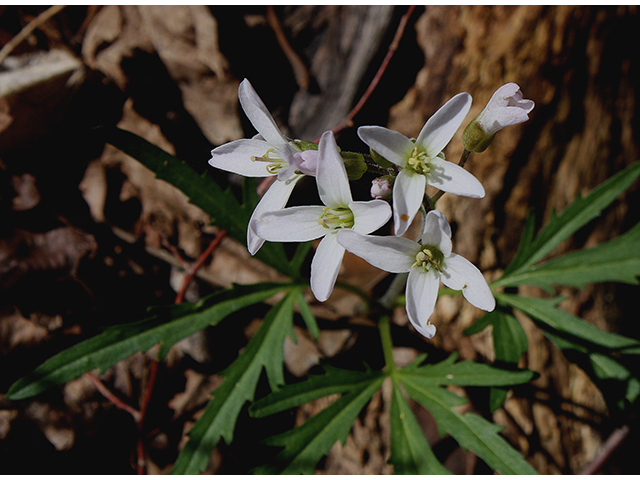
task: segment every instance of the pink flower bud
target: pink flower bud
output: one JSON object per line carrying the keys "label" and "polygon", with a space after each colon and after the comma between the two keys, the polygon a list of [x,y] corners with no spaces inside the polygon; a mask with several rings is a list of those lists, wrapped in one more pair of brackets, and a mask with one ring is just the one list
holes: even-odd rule
{"label": "pink flower bud", "polygon": [[318,150],[305,150],[305,151],[296,153],[294,154],[293,161],[299,171],[305,174],[315,176],[316,174],[318,162]]}
{"label": "pink flower bud", "polygon": [[372,180],[371,194],[372,198],[380,199],[390,194],[392,190],[391,186],[388,179],[383,177]]}

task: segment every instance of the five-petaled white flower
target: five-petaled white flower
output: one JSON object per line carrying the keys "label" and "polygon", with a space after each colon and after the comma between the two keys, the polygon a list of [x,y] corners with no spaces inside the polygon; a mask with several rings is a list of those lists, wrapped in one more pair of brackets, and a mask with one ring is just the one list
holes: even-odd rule
{"label": "five-petaled white flower", "polygon": [[454,163],[448,162],[439,156],[460,126],[470,108],[472,99],[468,93],[460,93],[443,105],[425,124],[415,142],[397,132],[378,126],[363,126],[358,129],[358,135],[370,148],[383,157],[401,168],[393,186],[393,210],[396,235],[401,235],[406,231],[422,204],[426,185],[434,186],[446,192],[481,199],[485,194],[482,184],[470,173]]}
{"label": "five-petaled white flower", "polygon": [[306,206],[292,207],[264,214],[254,220],[251,226],[260,237],[270,241],[293,242],[304,242],[323,237],[318,246],[311,264],[311,288],[314,295],[319,301],[324,301],[331,295],[344,254],[345,250],[337,241],[336,235],[339,231],[348,230],[363,234],[369,233],[379,228],[387,222],[391,216],[391,209],[384,200],[353,201],[346,171],[332,132],[328,131],[322,135],[319,145],[319,154],[316,178],[319,196],[325,206]]}
{"label": "five-petaled white flower", "polygon": [[532,100],[524,99],[519,86],[514,83],[507,83],[496,90],[484,109],[465,129],[463,136],[463,141],[467,150],[471,151],[482,152],[491,144],[496,133],[506,127],[519,124],[528,120],[528,115],[536,105]]}
{"label": "five-petaled white flower", "polygon": [[[256,207],[251,218],[257,218],[263,213],[284,208],[298,180],[303,177],[302,173],[315,174],[308,168],[301,172],[297,167],[305,161],[310,164],[309,158],[296,158],[302,153],[296,145],[281,133],[268,110],[247,79],[239,84],[238,95],[243,110],[259,134],[251,139],[236,140],[220,146],[212,150],[209,164],[217,168],[249,177],[258,177],[277,176],[277,180],[269,188]],[[254,256],[265,241],[252,230],[250,220],[247,235],[247,244],[249,252]],[[315,152],[309,154],[312,158]]]}
{"label": "five-petaled white flower", "polygon": [[440,280],[448,287],[454,290],[461,290],[465,298],[476,307],[491,312],[495,307],[495,300],[483,275],[475,266],[463,257],[452,252],[451,230],[445,216],[440,211],[430,211],[425,218],[424,232],[420,243],[401,237],[385,237],[366,235],[360,235],[356,232],[347,230],[338,232],[337,241],[350,252],[362,258],[374,266],[386,271],[394,273],[409,272],[406,288],[406,308],[409,319],[418,332],[429,339],[435,335],[436,327],[429,322],[429,318],[434,311]]}

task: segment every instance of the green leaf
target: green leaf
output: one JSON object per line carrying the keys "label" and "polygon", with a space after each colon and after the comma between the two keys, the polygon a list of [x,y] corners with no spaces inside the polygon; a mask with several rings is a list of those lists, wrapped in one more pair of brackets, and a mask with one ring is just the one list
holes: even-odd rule
{"label": "green leaf", "polygon": [[634,404],[640,396],[640,381],[619,361],[607,355],[590,349],[556,333],[549,328],[543,332],[557,347],[561,349],[568,359],[582,368],[589,376],[601,391],[610,410],[624,411],[626,406]]}
{"label": "green leaf", "polygon": [[421,384],[434,386],[445,385],[476,386],[506,386],[527,383],[535,377],[535,372],[527,370],[507,370],[484,364],[480,364],[470,360],[454,363],[448,359],[437,364],[408,369],[402,369],[397,373],[403,378],[410,378],[419,379]]}
{"label": "green leaf", "polygon": [[502,293],[495,293],[496,300],[516,308],[529,316],[544,330],[550,329],[576,341],[586,342],[598,347],[630,354],[640,354],[640,342],[620,335],[604,331],[556,307],[562,299],[557,298],[549,299],[532,298]]}
{"label": "green leaf", "polygon": [[[559,215],[553,212],[550,220],[540,231],[535,240],[528,242],[522,241],[519,249],[514,259],[505,271],[504,277],[493,284],[497,286],[505,284],[508,277],[526,270],[532,265],[541,260],[563,241],[573,235],[577,230],[596,217],[636,180],[640,173],[640,162],[634,164],[619,172],[594,189],[584,198],[579,197],[575,200]],[[529,221],[525,230],[525,237],[530,236],[531,221]]]}
{"label": "green leaf", "polygon": [[437,422],[440,432],[447,432],[454,437],[461,447],[470,450],[480,457],[494,470],[505,475],[525,474],[529,475],[538,473],[529,465],[520,452],[516,450],[502,437],[497,434],[502,428],[473,413],[460,414],[453,408],[466,402],[466,400],[444,389],[436,387],[414,375],[408,376],[402,376],[398,377],[410,397],[414,399],[427,408]]}
{"label": "green leaf", "polygon": [[626,233],[612,240],[592,248],[580,250],[557,257],[538,266],[533,266],[514,275],[509,276],[499,282],[500,286],[513,286],[523,284],[535,285],[546,289],[556,285],[569,285],[581,288],[590,283],[613,281],[637,285],[640,274],[640,223]]}
{"label": "green leaf", "polygon": [[535,228],[535,212],[533,208],[530,208],[526,219],[523,231],[517,251],[509,265],[504,270],[502,278],[508,277],[511,273],[526,262],[527,257],[530,253],[529,249],[534,240]]}
{"label": "green leaf", "polygon": [[390,412],[390,442],[391,452],[389,463],[393,464],[395,473],[405,475],[409,474],[420,475],[441,475],[450,473],[437,459],[425,437],[423,432],[414,415],[406,401],[399,386],[394,382]]}
{"label": "green leaf", "polygon": [[352,392],[343,396],[324,410],[307,421],[301,426],[267,440],[267,444],[286,447],[276,456],[271,464],[257,468],[253,473],[260,474],[286,474],[291,475],[312,473],[315,466],[337,441],[344,443],[354,421],[371,397],[381,386],[384,376],[380,376],[367,383],[363,383]]}
{"label": "green leaf", "polygon": [[[186,194],[190,202],[211,216],[212,223],[226,230],[230,235],[241,243],[245,245],[248,221],[257,201],[257,195],[251,192],[249,187],[254,180],[246,182],[244,191],[245,203],[240,205],[230,190],[223,190],[206,172],[201,176],[188,165],[167,152],[134,134],[114,127],[101,130],[107,142],[134,158],[155,173],[156,177],[169,183]],[[291,269],[282,244],[267,242],[261,248],[256,257],[281,272],[293,278],[297,278],[298,272]]]}
{"label": "green leaf", "polygon": [[383,372],[361,372],[339,369],[325,364],[325,374],[311,376],[306,380],[296,384],[288,385],[253,403],[249,410],[252,416],[259,418],[302,405],[309,402],[332,394],[349,392],[367,385],[384,376]]}
{"label": "green leaf", "polygon": [[292,270],[299,271],[310,250],[313,245],[313,242],[305,242],[299,244],[290,263]]}
{"label": "green leaf", "polygon": [[241,409],[246,402],[253,399],[257,382],[264,367],[272,390],[284,383],[282,367],[283,359],[283,344],[286,334],[292,334],[295,293],[295,289],[270,309],[257,333],[251,340],[244,351],[224,373],[225,379],[214,392],[211,400],[202,415],[188,434],[190,439],[181,452],[172,470],[171,474],[199,474],[205,469],[209,461],[212,450],[222,437],[228,445],[232,441],[235,424]]}
{"label": "green leaf", "polygon": [[491,324],[492,328],[492,333],[495,355],[495,360],[510,363],[517,363],[522,355],[528,348],[528,342],[526,334],[519,321],[511,314],[499,308],[487,313],[484,316],[464,331],[464,335],[471,335],[479,332]]}
{"label": "green leaf", "polygon": [[319,332],[319,328],[316,321],[315,317],[312,312],[301,290],[300,290],[296,299],[296,303],[299,309],[301,315],[309,331],[313,336],[314,338],[318,338]]}
{"label": "green leaf", "polygon": [[78,344],[50,358],[28,375],[15,382],[7,393],[8,398],[17,400],[35,395],[52,386],[65,383],[93,369],[98,369],[103,372],[119,361],[139,351],[146,351],[158,343],[162,344],[160,356],[166,353],[174,343],[206,327],[215,325],[231,313],[253,304],[261,302],[281,291],[292,287],[292,284],[263,283],[250,286],[239,286],[210,295],[197,304],[184,304],[151,311],[156,313],[149,318],[132,324],[120,325],[109,328],[99,335]]}
{"label": "green leaf", "polygon": [[[496,363],[510,365],[511,369],[515,369],[520,358],[528,349],[528,342],[526,334],[520,323],[512,314],[502,309],[498,308],[493,311],[486,314],[480,319],[464,331],[465,335],[470,335],[479,332],[491,324],[492,328],[492,336]],[[501,407],[506,399],[509,389],[494,386],[490,390],[490,408],[492,412]]]}

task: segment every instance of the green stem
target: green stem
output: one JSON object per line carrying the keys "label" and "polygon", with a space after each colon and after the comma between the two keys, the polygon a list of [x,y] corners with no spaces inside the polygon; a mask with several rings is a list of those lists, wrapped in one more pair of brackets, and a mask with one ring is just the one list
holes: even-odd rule
{"label": "green stem", "polygon": [[350,292],[356,295],[366,302],[366,304],[370,307],[376,303],[375,299],[359,288],[355,286],[345,282],[337,281],[334,286]]}
{"label": "green stem", "polygon": [[390,324],[390,315],[382,315],[379,320],[378,325],[385,362],[387,370],[391,373],[396,371],[396,367],[392,353],[393,345],[391,337]]}

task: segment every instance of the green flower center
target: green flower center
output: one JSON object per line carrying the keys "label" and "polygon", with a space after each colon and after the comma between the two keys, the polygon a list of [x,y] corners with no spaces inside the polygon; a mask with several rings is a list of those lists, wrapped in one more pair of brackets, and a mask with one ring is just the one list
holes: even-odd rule
{"label": "green flower center", "polygon": [[416,262],[411,266],[414,267],[421,266],[425,272],[428,272],[430,268],[435,268],[438,272],[442,273],[442,269],[441,264],[444,259],[443,253],[437,248],[433,246],[424,246],[421,251],[417,253],[416,258]]}
{"label": "green flower center", "polygon": [[429,163],[430,157],[428,157],[426,153],[417,147],[415,147],[410,157],[407,162],[408,167],[412,168],[416,173],[424,175],[428,174],[431,170],[431,164]]}
{"label": "green flower center", "polygon": [[251,161],[258,161],[268,163],[266,170],[269,174],[274,175],[282,168],[289,165],[281,158],[277,157],[277,154],[274,148],[270,148],[262,157],[251,156]]}
{"label": "green flower center", "polygon": [[317,223],[328,229],[335,230],[345,228],[352,228],[354,225],[354,216],[352,211],[347,207],[339,207],[335,208],[325,207]]}

